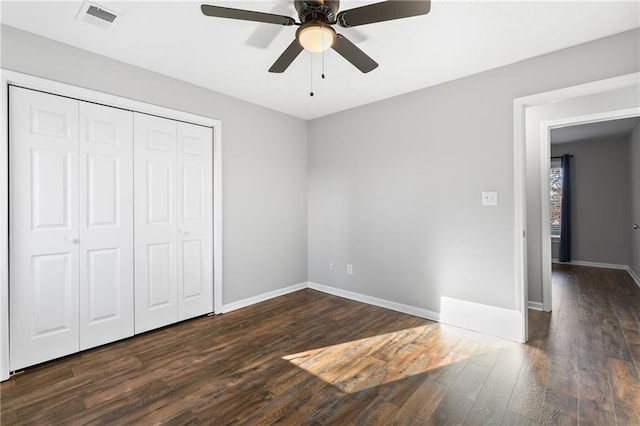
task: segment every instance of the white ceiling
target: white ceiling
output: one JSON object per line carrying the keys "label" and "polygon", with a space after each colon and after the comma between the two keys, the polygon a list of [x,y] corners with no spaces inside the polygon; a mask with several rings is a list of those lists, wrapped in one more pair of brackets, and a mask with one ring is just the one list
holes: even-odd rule
{"label": "white ceiling", "polygon": [[620,119],[570,126],[556,129],[552,129],[550,142],[553,144],[564,143],[609,137],[621,137],[629,135],[635,127],[640,121],[640,117],[630,117],[632,118]]}
{"label": "white ceiling", "polygon": [[[429,15],[347,29],[336,27],[337,31],[348,37],[381,65],[369,74],[362,74],[332,50],[324,54],[326,80],[321,80],[321,54],[313,54],[313,97],[309,96],[311,81],[311,54],[303,52],[284,74],[273,74],[266,71],[294,38],[295,28],[207,17],[200,13],[200,2],[95,1],[100,5],[123,14],[121,22],[109,32],[75,19],[82,2],[32,1],[2,1],[0,22],[34,33],[305,119],[310,119],[458,78],[638,27],[640,23],[640,1],[580,1],[434,1]],[[231,1],[207,0],[211,4],[288,15],[297,18],[292,0],[262,1]],[[376,1],[342,0],[340,11]]]}

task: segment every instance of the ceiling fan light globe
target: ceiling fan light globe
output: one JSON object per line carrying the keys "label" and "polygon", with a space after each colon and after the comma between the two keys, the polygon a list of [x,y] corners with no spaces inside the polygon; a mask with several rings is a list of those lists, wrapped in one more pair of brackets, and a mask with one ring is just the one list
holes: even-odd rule
{"label": "ceiling fan light globe", "polygon": [[301,27],[298,34],[298,40],[301,46],[306,50],[312,52],[322,52],[327,50],[334,44],[336,36],[335,32],[331,27],[318,24]]}

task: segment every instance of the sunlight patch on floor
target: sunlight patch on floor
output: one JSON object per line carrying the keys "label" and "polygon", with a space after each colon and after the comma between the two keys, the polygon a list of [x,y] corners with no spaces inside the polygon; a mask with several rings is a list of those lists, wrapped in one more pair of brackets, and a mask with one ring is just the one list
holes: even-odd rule
{"label": "sunlight patch on floor", "polygon": [[487,337],[477,333],[437,324],[429,324],[374,336],[288,355],[281,358],[347,393],[353,393],[413,376],[436,371],[456,363],[467,362],[473,357],[499,350],[506,345],[514,344],[503,340]]}

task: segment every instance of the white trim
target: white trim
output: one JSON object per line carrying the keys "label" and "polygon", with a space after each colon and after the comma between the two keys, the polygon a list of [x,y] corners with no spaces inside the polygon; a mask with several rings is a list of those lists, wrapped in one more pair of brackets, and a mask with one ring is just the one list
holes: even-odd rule
{"label": "white trim", "polygon": [[214,285],[213,291],[214,305],[214,313],[218,314],[222,313],[223,299],[223,224],[222,212],[223,214],[222,173],[222,123],[218,122],[213,128],[213,197],[213,265],[214,269],[213,273]]}
{"label": "white trim", "polygon": [[541,183],[540,187],[541,211],[541,231],[542,235],[541,254],[542,271],[541,275],[542,283],[542,300],[543,310],[547,312],[551,310],[551,299],[552,295],[551,288],[551,262],[546,261],[552,257],[551,244],[545,243],[551,240],[551,221],[549,193],[549,176],[551,167],[550,152],[550,128],[542,123],[540,131],[541,138],[540,157],[541,170],[540,175]]}
{"label": "white trim", "polygon": [[571,266],[578,266],[589,267],[610,269],[623,270],[628,270],[630,269],[628,265],[616,264],[597,262],[585,261],[573,260],[570,262],[561,262],[557,259],[552,259],[552,263]]}
{"label": "white trim", "polygon": [[9,283],[8,270],[9,266],[8,251],[8,176],[6,172],[8,163],[8,88],[10,84],[87,101],[191,123],[213,128],[213,177],[213,204],[214,294],[214,313],[222,313],[222,261],[222,136],[220,120],[117,96],[21,73],[0,68],[0,98],[5,112],[0,118],[0,132],[4,141],[0,154],[4,172],[0,174],[0,236],[0,381],[9,379],[9,310],[8,301]]}
{"label": "white trim", "polygon": [[634,281],[639,288],[640,288],[640,276],[630,267],[628,267],[627,271]]}
{"label": "white trim", "polygon": [[423,318],[490,335],[514,341],[519,341],[520,331],[520,315],[517,311],[486,305],[445,297],[441,297],[441,313],[366,295],[316,283],[309,281],[309,288],[329,294],[372,305]]}
{"label": "white trim", "polygon": [[525,131],[525,104],[520,104],[517,98],[514,102],[514,216],[514,223],[515,285],[516,307],[520,315],[520,322],[521,328],[517,341],[526,343],[528,335],[528,304],[527,241],[526,188],[526,154],[524,142],[526,138]]}
{"label": "white trim", "polygon": [[1,137],[4,142],[1,146],[0,151],[1,172],[0,175],[0,207],[0,381],[8,380],[10,371],[9,366],[9,286],[8,225],[8,210],[9,206],[8,201],[8,152],[9,148],[8,137],[8,85],[3,73],[0,72],[0,78],[1,82],[0,91],[0,100],[2,103],[0,107],[0,111],[4,111],[0,120],[0,129]]}
{"label": "white trim", "polygon": [[308,282],[305,282],[293,285],[251,297],[227,304],[222,306],[222,313],[226,313],[262,302],[281,296],[301,290],[308,288]]}
{"label": "white trim", "polygon": [[542,302],[528,301],[528,308],[531,309],[539,311],[544,311]]}
{"label": "white trim", "polygon": [[528,332],[527,305],[528,292],[527,285],[527,277],[526,238],[523,238],[523,234],[526,230],[526,182],[524,178],[525,166],[525,142],[526,138],[525,115],[526,108],[586,95],[604,92],[637,85],[640,78],[639,72],[629,74],[565,88],[518,98],[513,100],[514,138],[514,232],[516,272],[515,282],[517,299],[516,304],[521,316],[521,326],[520,341],[526,341]]}
{"label": "white trim", "polygon": [[388,309],[410,315],[435,321],[439,321],[440,315],[437,313],[429,310],[382,299],[341,289],[312,282],[309,282],[309,288],[329,294],[341,297],[355,301]]}
{"label": "white trim", "polygon": [[355,301],[434,321],[445,323],[454,326],[514,341],[519,341],[520,320],[519,312],[502,308],[455,299],[443,297],[441,304],[443,310],[441,314],[433,311],[333,287],[312,282],[306,282],[276,290],[224,305],[223,312],[225,313],[253,305],[277,297],[307,288]]}
{"label": "white trim", "polygon": [[[559,119],[545,121],[541,123],[541,130],[550,129],[557,129],[577,125],[594,123],[627,118],[636,117],[640,115],[640,107],[633,107],[623,109],[578,116],[567,117]],[[544,132],[546,137],[542,142],[550,142],[550,135],[551,134]],[[550,160],[548,157],[547,159],[550,164]]]}
{"label": "white trim", "polygon": [[520,341],[521,325],[521,316],[519,311],[492,306],[449,297],[441,297],[441,305],[440,322],[452,325],[462,328],[514,341]]}
{"label": "white trim", "polygon": [[213,127],[220,124],[220,120],[174,109],[148,103],[72,85],[5,69],[1,69],[3,83],[12,84],[23,87],[42,91],[63,96],[75,98],[81,100],[103,104],[109,106],[177,120],[209,127]]}
{"label": "white trim", "polygon": [[307,288],[355,301],[438,322],[514,341],[519,341],[520,323],[520,316],[518,311],[444,297],[441,298],[442,314],[433,311],[333,287],[312,282],[306,282],[262,294],[228,304],[223,306],[223,313],[225,313],[246,307]]}
{"label": "white trim", "polygon": [[568,99],[592,94],[601,93],[617,89],[638,85],[638,79],[640,79],[640,71],[628,74],[604,79],[577,85],[526,96],[514,99],[514,103],[526,108],[528,107],[559,102]]}

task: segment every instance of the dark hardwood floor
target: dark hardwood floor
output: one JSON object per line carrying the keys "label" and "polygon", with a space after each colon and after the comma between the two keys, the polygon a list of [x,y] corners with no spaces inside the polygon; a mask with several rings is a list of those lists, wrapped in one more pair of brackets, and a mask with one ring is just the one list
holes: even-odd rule
{"label": "dark hardwood floor", "polygon": [[559,266],[553,272],[553,313],[530,311],[530,342],[526,345],[502,341],[433,322],[309,290],[304,290],[217,317],[203,317],[29,369],[1,384],[1,425],[24,424],[276,424],[507,424],[640,424],[640,291],[625,271]]}

